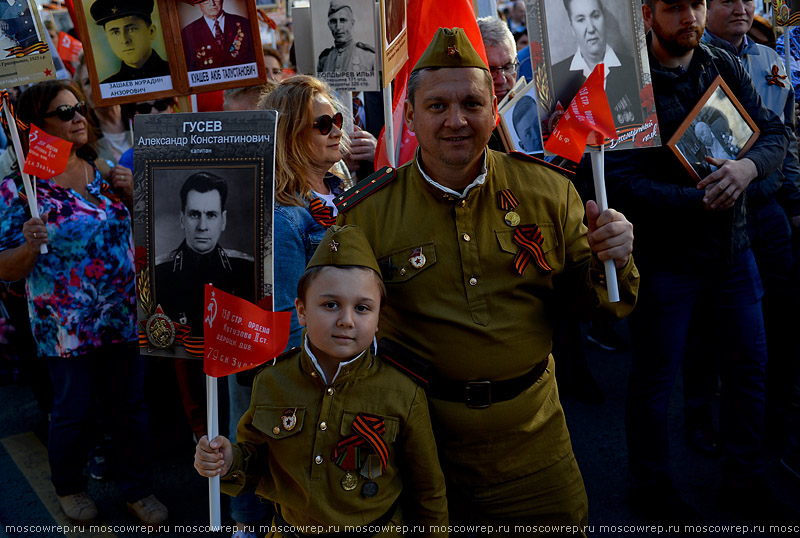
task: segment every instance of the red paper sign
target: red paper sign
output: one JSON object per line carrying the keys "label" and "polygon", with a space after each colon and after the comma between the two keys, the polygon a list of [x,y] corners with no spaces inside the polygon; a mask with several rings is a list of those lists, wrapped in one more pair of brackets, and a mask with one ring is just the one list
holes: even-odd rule
{"label": "red paper sign", "polygon": [[64,172],[67,166],[72,143],[47,133],[32,123],[29,138],[29,148],[23,171],[27,173],[43,179],[51,178]]}
{"label": "red paper sign", "polygon": [[546,150],[575,162],[579,162],[585,151],[588,137],[593,131],[597,131],[608,139],[617,139],[616,130],[609,104],[604,88],[604,64],[597,65],[578,92],[561,118],[545,144]]}
{"label": "red paper sign", "polygon": [[289,337],[291,313],[287,312],[273,312],[264,310],[245,300],[206,284],[205,289],[204,346],[204,372],[211,377],[220,377],[256,367],[279,355],[287,345]]}
{"label": "red paper sign", "polygon": [[65,62],[78,62],[80,53],[83,49],[81,41],[64,32],[59,32],[58,37],[58,53],[60,58]]}

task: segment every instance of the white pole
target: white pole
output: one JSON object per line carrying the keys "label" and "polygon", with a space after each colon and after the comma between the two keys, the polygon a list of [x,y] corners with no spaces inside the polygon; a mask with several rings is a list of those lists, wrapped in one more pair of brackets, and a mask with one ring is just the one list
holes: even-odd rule
{"label": "white pole", "polygon": [[[591,150],[591,158],[596,199],[600,212],[605,211],[608,207],[604,175],[604,144],[601,144],[600,151]],[[620,302],[615,262],[613,260],[606,260],[604,264],[609,302]]]}
{"label": "white pole", "polygon": [[340,93],[340,95],[344,109],[345,128],[348,133],[354,132],[353,101],[353,92],[349,91],[344,91]]}
{"label": "white pole", "polygon": [[787,84],[792,85],[791,79],[792,81],[791,73],[792,75],[791,62],[791,46],[790,35],[791,27],[784,27],[783,38],[784,36],[784,60],[785,68],[787,76]]}
{"label": "white pole", "polygon": [[[206,376],[207,406],[207,421],[208,437],[209,441],[215,439],[219,434],[218,403],[218,387],[217,378],[210,376]],[[211,531],[220,530],[221,524],[220,476],[209,478],[209,503],[210,523]]]}
{"label": "white pole", "polygon": [[393,121],[392,94],[391,83],[384,88],[383,95],[384,114],[385,128],[384,133],[386,150],[390,165],[395,169],[397,166],[397,156],[395,144],[395,137]]}
{"label": "white pole", "polygon": [[[29,175],[23,171],[25,160],[17,128],[16,122],[11,113],[8,106],[4,106],[3,109],[6,120],[8,124],[17,161],[22,178],[25,191],[28,197],[28,202],[32,218],[41,218],[38,207],[36,189],[33,187]],[[48,252],[47,246],[43,243],[40,247],[40,253],[44,254]]]}

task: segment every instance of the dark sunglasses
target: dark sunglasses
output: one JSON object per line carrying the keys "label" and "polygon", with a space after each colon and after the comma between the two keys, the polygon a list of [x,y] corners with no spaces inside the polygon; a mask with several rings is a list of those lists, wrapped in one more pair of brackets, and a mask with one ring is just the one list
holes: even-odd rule
{"label": "dark sunglasses", "polygon": [[318,130],[323,135],[329,134],[333,126],[334,125],[341,130],[343,123],[343,117],[342,113],[337,113],[332,117],[326,114],[315,119],[313,123],[313,128]]}
{"label": "dark sunglasses", "polygon": [[54,116],[58,116],[59,119],[65,122],[70,121],[74,118],[76,112],[85,117],[87,116],[87,107],[85,102],[81,101],[73,105],[61,105],[51,112],[43,114],[42,118],[46,118]]}
{"label": "dark sunglasses", "polygon": [[153,104],[147,103],[137,103],[135,109],[137,113],[142,114],[150,114],[153,108],[160,112],[164,112],[167,108],[173,104],[173,100],[168,98],[164,99],[156,100]]}

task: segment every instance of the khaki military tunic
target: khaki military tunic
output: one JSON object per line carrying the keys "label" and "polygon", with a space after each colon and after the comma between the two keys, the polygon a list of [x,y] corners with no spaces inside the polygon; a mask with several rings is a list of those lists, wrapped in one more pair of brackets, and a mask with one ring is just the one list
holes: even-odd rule
{"label": "khaki military tunic", "polygon": [[[584,206],[571,182],[557,173],[524,158],[487,150],[485,183],[470,189],[463,200],[437,189],[423,178],[415,160],[399,168],[395,180],[351,209],[339,212],[339,224],[361,225],[379,261],[388,292],[387,306],[381,314],[381,336],[393,339],[434,364],[439,375],[450,380],[505,380],[523,375],[543,360],[552,360],[553,306],[565,306],[587,314],[599,307],[621,318],[634,308],[639,276],[632,260],[618,274],[621,302],[608,304],[602,265],[590,252],[583,223]],[[470,409],[463,403],[429,399],[443,468],[450,482],[469,488],[499,485],[548,467],[571,455],[571,445],[557,391],[551,362],[541,379],[513,399],[482,409]],[[520,203],[514,210],[520,216],[520,224],[537,224],[542,231],[544,255],[553,272],[544,272],[532,262],[521,277],[515,270],[514,259],[519,247],[512,241],[515,228],[503,221],[507,211],[499,207],[496,193],[509,188]]]}
{"label": "khaki military tunic", "polygon": [[[362,526],[377,520],[393,508],[405,486],[412,504],[404,504],[405,515],[398,510],[389,525],[401,525],[403,520],[413,525],[435,526],[448,524],[443,473],[439,464],[424,391],[405,375],[368,352],[351,364],[344,366],[332,384],[325,385],[306,351],[297,350],[290,357],[262,370],[255,378],[250,408],[240,420],[231,471],[222,479],[222,492],[235,495],[254,488],[257,495],[277,503],[284,518],[291,525],[323,526],[316,533],[344,531],[344,526]],[[352,423],[359,412],[375,414],[385,418],[384,438],[389,447],[389,464],[380,476],[372,479],[379,487],[376,497],[365,498],[360,491],[367,478],[359,476],[355,490],[345,491],[341,483],[346,472],[331,460],[337,442],[353,433]],[[282,419],[287,411],[294,412],[296,424],[288,429]],[[400,534],[396,528],[390,528],[378,536],[394,536]]]}
{"label": "khaki military tunic", "polygon": [[369,46],[360,42],[351,42],[341,47],[331,47],[326,49],[320,54],[318,63],[317,72],[369,72],[374,71],[375,59],[375,51]]}

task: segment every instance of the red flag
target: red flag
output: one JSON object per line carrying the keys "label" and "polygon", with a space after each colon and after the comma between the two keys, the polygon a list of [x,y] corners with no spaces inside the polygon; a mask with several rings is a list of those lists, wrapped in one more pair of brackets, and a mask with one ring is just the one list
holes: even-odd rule
{"label": "red flag", "polygon": [[280,354],[288,343],[291,317],[290,312],[273,312],[264,310],[245,300],[206,284],[205,289],[204,346],[204,372],[211,377],[221,377],[252,368],[264,363]]}
{"label": "red flag", "polygon": [[[395,78],[393,92],[393,123],[396,143],[400,141],[397,163],[399,165],[412,160],[417,144],[415,134],[407,129],[403,120],[403,109],[407,94],[407,83],[409,74],[426,49],[439,27],[449,28],[460,27],[464,29],[474,48],[488,65],[485,50],[474,12],[472,0],[453,0],[445,2],[438,0],[409,0],[407,5],[408,35],[408,60]],[[390,165],[385,146],[384,132],[379,138],[375,161],[376,169]]]}
{"label": "red flag", "polygon": [[64,32],[59,32],[58,37],[58,45],[57,45],[59,57],[65,62],[79,62],[79,56],[83,48],[81,42]]}
{"label": "red flag", "polygon": [[64,172],[67,166],[72,143],[47,133],[31,123],[29,138],[29,148],[23,169],[25,173],[44,179],[51,178]]}
{"label": "red flag", "polygon": [[597,131],[608,139],[617,139],[616,130],[609,104],[604,88],[604,63],[599,63],[595,68],[573,99],[565,113],[560,119],[545,144],[546,150],[575,162],[579,162],[585,150],[588,137],[593,131]]}

